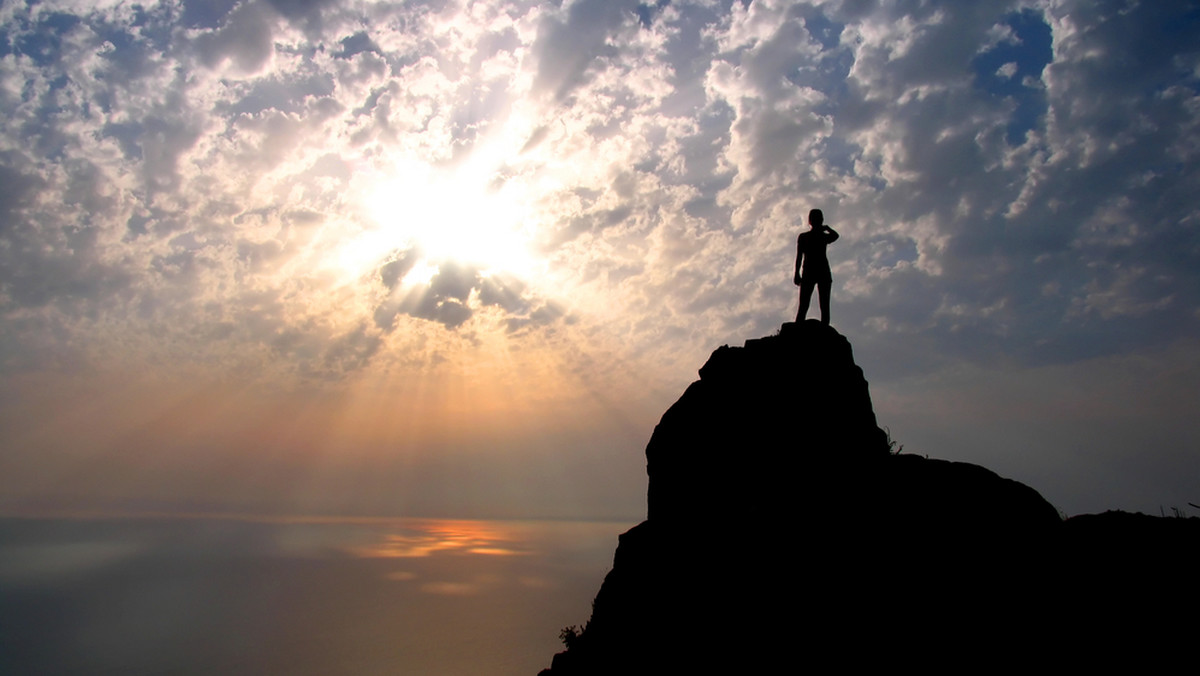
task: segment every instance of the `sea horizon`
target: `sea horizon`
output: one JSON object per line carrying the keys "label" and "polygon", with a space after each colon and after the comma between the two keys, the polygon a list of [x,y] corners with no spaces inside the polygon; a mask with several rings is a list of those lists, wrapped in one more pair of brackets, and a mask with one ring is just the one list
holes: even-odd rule
{"label": "sea horizon", "polygon": [[561,647],[557,635],[563,627],[587,622],[591,601],[611,565],[618,535],[637,521],[554,519],[469,519],[426,517],[297,516],[232,513],[109,513],[0,514],[0,587],[7,602],[0,604],[0,671],[13,674],[150,673],[531,674],[546,666]]}

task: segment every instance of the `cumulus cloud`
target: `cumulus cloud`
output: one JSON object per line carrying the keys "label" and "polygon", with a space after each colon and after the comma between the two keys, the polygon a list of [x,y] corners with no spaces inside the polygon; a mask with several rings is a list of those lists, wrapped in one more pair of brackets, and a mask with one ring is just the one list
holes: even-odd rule
{"label": "cumulus cloud", "polygon": [[[12,311],[57,307],[61,322],[83,331],[88,311],[194,320],[201,304],[233,317],[275,294],[273,332],[305,331],[320,304],[303,295],[331,288],[321,252],[373,227],[361,204],[368,176],[386,173],[394,156],[450,167],[480,153],[497,133],[519,137],[491,168],[512,185],[541,178],[533,214],[541,255],[587,294],[614,297],[633,318],[609,318],[634,331],[651,317],[669,327],[771,325],[788,294],[777,288],[801,214],[818,204],[844,232],[838,274],[842,316],[883,333],[915,326],[941,333],[951,349],[966,330],[980,337],[1055,333],[1064,323],[1110,321],[1132,312],[1169,312],[1194,302],[1191,189],[1197,152],[1196,54],[1183,31],[1166,31],[1173,9],[1139,5],[1119,18],[1105,4],[882,6],[870,11],[854,3],[735,2],[727,11],[703,4],[645,5],[580,0],[555,8],[519,3],[487,8],[456,4],[230,3],[172,13],[163,8],[11,6],[4,86],[4,208],[7,214],[5,299]],[[386,330],[396,312],[461,328],[484,306],[526,318],[545,303],[533,286],[498,282],[461,263],[436,261],[424,289],[385,302],[364,293],[360,317],[328,318],[345,333],[367,317]],[[379,252],[376,276],[391,296],[418,259]]]}
{"label": "cumulus cloud", "polygon": [[[95,317],[125,322],[129,332],[164,330],[212,338],[206,327],[219,326],[229,349],[255,351],[260,344],[286,346],[274,351],[306,370],[362,368],[379,344],[362,333],[364,313],[382,319],[369,289],[360,287],[361,300],[339,307],[313,294],[346,294],[327,260],[339,244],[371,228],[360,202],[366,176],[386,172],[392,155],[415,151],[435,163],[453,158],[495,111],[486,104],[472,119],[476,78],[488,68],[500,68],[497,83],[521,76],[516,61],[503,71],[503,56],[520,47],[502,14],[461,18],[483,24],[460,36],[458,5],[412,7],[250,2],[185,8],[181,18],[162,5],[147,10],[112,6],[86,10],[42,4],[10,7],[3,102],[5,110],[2,208],[6,211],[4,300],[9,316],[59,327],[54,334],[64,350],[95,339]],[[399,305],[411,315],[457,328],[469,319],[479,302],[476,274],[450,261]],[[418,260],[380,253],[379,279],[392,291]],[[176,343],[184,360],[212,350],[212,344],[190,345]],[[28,336],[27,350],[45,346],[45,337]],[[492,307],[515,309],[525,318],[529,310],[509,302]],[[21,337],[8,346],[19,353]]]}

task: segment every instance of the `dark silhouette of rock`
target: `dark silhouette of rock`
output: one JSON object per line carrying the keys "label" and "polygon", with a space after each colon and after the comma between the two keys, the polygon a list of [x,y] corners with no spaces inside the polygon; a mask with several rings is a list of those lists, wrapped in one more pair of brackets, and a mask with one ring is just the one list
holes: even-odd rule
{"label": "dark silhouette of rock", "polygon": [[887,435],[877,426],[863,373],[854,363],[849,342],[829,326],[814,321],[784,325],[778,335],[746,342],[745,347],[720,347],[700,370],[700,377],[664,415],[647,445],[648,518],[658,521],[699,521],[740,518],[778,509],[780,500],[794,500],[795,488],[805,479],[802,467],[888,456]]}
{"label": "dark silhouette of rock", "polygon": [[613,567],[602,583],[586,627],[565,633],[568,650],[557,655],[543,676],[660,673],[756,673],[908,664],[971,671],[996,661],[1071,657],[1073,666],[1084,664],[1078,645],[1115,633],[1124,646],[1171,626],[1194,626],[1189,615],[1200,594],[1194,581],[1154,573],[1175,565],[1194,567],[1200,521],[1115,513],[1063,519],[1035,490],[975,465],[893,453],[886,433],[877,426],[863,372],[854,363],[849,342],[829,326],[814,321],[784,325],[778,335],[718,349],[700,370],[700,377],[663,416],[647,447],[648,519],[620,536]]}

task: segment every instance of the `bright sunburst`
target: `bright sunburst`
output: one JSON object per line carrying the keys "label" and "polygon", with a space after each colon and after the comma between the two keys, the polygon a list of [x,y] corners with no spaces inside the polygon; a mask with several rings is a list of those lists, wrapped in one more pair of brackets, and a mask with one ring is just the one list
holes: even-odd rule
{"label": "bright sunburst", "polygon": [[532,252],[533,225],[530,221],[522,184],[517,181],[507,181],[488,158],[480,157],[453,168],[437,168],[423,162],[407,159],[399,160],[388,174],[377,181],[364,198],[364,207],[375,228],[343,247],[339,258],[343,267],[356,268],[398,249],[414,249],[424,260],[426,267],[452,261],[476,267],[482,272],[505,272],[527,278],[537,273],[539,262]]}

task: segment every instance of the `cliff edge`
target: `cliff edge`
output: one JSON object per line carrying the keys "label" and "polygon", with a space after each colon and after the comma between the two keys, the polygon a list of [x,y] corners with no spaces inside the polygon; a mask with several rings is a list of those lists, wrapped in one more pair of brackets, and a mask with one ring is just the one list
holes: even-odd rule
{"label": "cliff edge", "polygon": [[784,325],[776,335],[717,350],[700,370],[700,376],[664,414],[647,447],[648,519],[620,536],[614,564],[594,600],[592,616],[583,629],[564,629],[565,650],[542,675],[673,673],[756,673],[830,664],[880,667],[898,662],[957,664],[992,652],[1021,657],[1060,652],[1069,642],[1115,627],[1128,639],[1150,613],[1154,622],[1184,620],[1180,604],[1200,598],[1195,583],[1167,583],[1154,569],[1196,555],[1200,520],[1160,518],[1114,512],[1065,520],[1035,490],[978,466],[893,452],[887,434],[877,426],[864,374],[854,362],[850,343],[832,328],[810,321]]}

